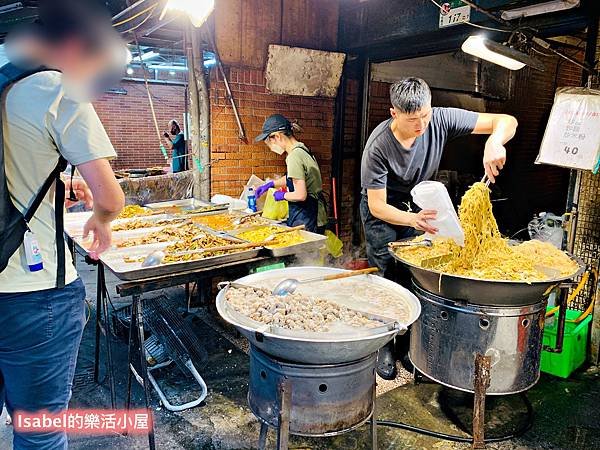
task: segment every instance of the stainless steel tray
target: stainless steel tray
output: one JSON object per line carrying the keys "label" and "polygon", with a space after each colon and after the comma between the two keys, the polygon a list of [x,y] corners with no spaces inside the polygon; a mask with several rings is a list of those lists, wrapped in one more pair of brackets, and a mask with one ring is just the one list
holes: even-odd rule
{"label": "stainless steel tray", "polygon": [[[235,253],[218,256],[210,257],[198,260],[163,264],[152,267],[142,267],[140,262],[132,263],[126,263],[123,258],[126,256],[131,257],[145,256],[155,250],[161,250],[175,242],[171,241],[162,243],[131,247],[114,249],[102,255],[101,260],[111,272],[112,272],[120,279],[126,281],[135,281],[154,277],[158,277],[198,269],[251,259],[258,256],[260,248],[250,249]],[[240,241],[223,236],[219,236],[234,242]]]}
{"label": "stainless steel tray", "polygon": [[[284,247],[279,247],[275,248],[271,247],[265,247],[266,251],[273,257],[279,257],[302,254],[303,253],[314,253],[324,246],[326,237],[322,235],[303,230],[299,230],[300,233],[306,242]],[[261,226],[253,226],[248,228],[231,231],[227,234],[237,238],[239,234],[253,229],[263,227]],[[282,228],[288,228],[278,224],[274,224],[274,226],[278,226]]]}
{"label": "stainless steel tray", "polygon": [[172,207],[176,207],[187,208],[192,209],[210,205],[210,203],[196,199],[190,198],[191,199],[176,200],[152,203],[143,206],[153,209],[158,209]]}
{"label": "stainless steel tray", "polygon": [[[159,227],[113,232],[113,246],[109,250],[102,254],[100,258],[104,265],[120,279],[126,281],[134,281],[177,273],[250,259],[257,257],[261,248],[250,249],[235,253],[205,258],[198,260],[164,264],[154,267],[142,268],[140,263],[126,263],[123,258],[127,256],[131,257],[144,256],[155,250],[160,250],[176,242],[177,239],[165,242],[127,247],[120,247],[116,246],[122,241],[140,237],[151,232],[159,230],[164,227]],[[70,218],[70,227],[67,233],[76,243],[79,248],[86,252],[91,240],[84,241],[81,237],[81,231],[85,222],[89,216],[82,216]],[[243,241],[231,236],[213,232],[209,229],[197,225],[198,233],[202,232],[230,240],[234,243]]]}

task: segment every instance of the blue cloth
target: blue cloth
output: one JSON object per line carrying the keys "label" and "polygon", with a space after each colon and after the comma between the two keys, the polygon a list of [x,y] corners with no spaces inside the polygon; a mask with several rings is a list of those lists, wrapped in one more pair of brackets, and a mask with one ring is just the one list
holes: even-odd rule
{"label": "blue cloth", "polygon": [[186,143],[183,133],[178,133],[172,141],[173,148],[172,157],[173,162],[172,163],[173,173],[175,173],[183,171],[188,170],[188,163],[186,148]]}
{"label": "blue cloth", "polygon": [[[0,293],[0,411],[4,402],[10,414],[14,411],[35,412],[46,410],[54,413],[67,409],[70,398],[78,351],[85,323],[85,288],[80,278],[61,289],[53,289],[24,293]],[[13,450],[35,449],[40,450],[54,450],[67,449],[67,435],[61,432],[29,433],[21,433],[14,431]]]}

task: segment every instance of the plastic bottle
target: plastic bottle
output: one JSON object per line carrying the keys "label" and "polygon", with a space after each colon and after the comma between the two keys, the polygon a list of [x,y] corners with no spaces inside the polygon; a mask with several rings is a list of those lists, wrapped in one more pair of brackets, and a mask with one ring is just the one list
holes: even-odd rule
{"label": "plastic bottle", "polygon": [[253,187],[249,187],[248,189],[247,204],[249,210],[253,212],[257,212],[256,195]]}
{"label": "plastic bottle", "polygon": [[458,217],[446,188],[442,183],[434,181],[424,181],[415,186],[411,191],[414,203],[422,209],[433,210],[437,211],[437,216],[435,220],[428,221],[428,223],[440,230],[434,236],[427,234],[426,236],[431,238],[436,237],[444,237],[453,239],[459,246],[464,246],[464,232],[460,224]]}
{"label": "plastic bottle", "polygon": [[34,234],[30,231],[26,231],[24,237],[24,245],[27,263],[30,271],[33,272],[39,271],[43,269],[43,263],[41,251],[40,251],[38,242]]}

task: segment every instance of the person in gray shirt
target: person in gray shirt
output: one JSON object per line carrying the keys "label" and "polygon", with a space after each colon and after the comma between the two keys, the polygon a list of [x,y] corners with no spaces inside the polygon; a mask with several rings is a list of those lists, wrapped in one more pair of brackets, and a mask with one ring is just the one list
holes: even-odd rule
{"label": "person in gray shirt", "polygon": [[[484,150],[483,168],[492,183],[506,162],[506,150],[504,146],[516,133],[517,120],[510,115],[481,113],[454,108],[431,107],[431,91],[424,80],[417,78],[405,78],[390,87],[391,118],[378,125],[368,139],[362,156],[361,171],[362,194],[360,211],[365,233],[367,254],[370,265],[378,267],[386,278],[393,278],[393,259],[388,253],[387,243],[413,235],[417,230],[435,234],[438,230],[428,222],[436,217],[436,210],[418,210],[411,202],[410,190],[421,181],[430,180],[437,171],[446,142],[453,138],[469,134],[489,134]],[[385,378],[393,378],[395,374],[395,360],[387,373],[378,367],[378,372]]]}

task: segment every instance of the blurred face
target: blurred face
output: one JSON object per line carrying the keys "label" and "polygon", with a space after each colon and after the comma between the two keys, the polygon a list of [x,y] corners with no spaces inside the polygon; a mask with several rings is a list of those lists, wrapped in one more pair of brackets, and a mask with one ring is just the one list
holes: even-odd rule
{"label": "blurred face", "polygon": [[99,74],[105,71],[111,60],[109,51],[105,50],[93,52],[87,51],[81,42],[76,39],[70,39],[55,46],[50,47],[50,56],[56,63],[66,77],[73,81],[84,82],[94,79]]}
{"label": "blurred face", "polygon": [[179,132],[180,131],[178,125],[174,123],[172,123],[170,127],[170,131],[171,135],[176,136]]}
{"label": "blurred face", "polygon": [[431,119],[432,111],[431,105],[428,105],[413,113],[405,113],[401,112],[395,108],[390,108],[390,112],[398,130],[400,130],[406,137],[411,138],[420,136],[424,134],[428,126]]}

